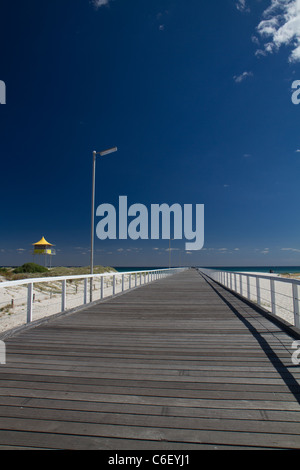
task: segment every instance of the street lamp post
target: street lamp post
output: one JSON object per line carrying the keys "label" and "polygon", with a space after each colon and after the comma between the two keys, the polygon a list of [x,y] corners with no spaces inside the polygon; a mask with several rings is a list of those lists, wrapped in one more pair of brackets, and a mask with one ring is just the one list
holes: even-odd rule
{"label": "street lamp post", "polygon": [[[91,243],[90,266],[90,274],[93,274],[94,268],[94,224],[95,202],[95,190],[96,168],[96,159],[97,155],[104,156],[117,151],[117,147],[114,147],[107,150],[99,152],[93,151],[93,160],[92,183],[92,197],[91,220]],[[93,280],[91,277],[90,286],[90,301],[92,301],[92,290]]]}

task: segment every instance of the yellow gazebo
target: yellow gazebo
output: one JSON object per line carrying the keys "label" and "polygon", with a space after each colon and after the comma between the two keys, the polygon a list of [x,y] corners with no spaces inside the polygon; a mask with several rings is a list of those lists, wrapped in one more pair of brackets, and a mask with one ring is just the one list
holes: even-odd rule
{"label": "yellow gazebo", "polygon": [[51,256],[52,256],[56,254],[55,250],[51,247],[55,246],[47,241],[43,236],[42,239],[39,241],[33,244],[34,249],[33,250],[33,255],[41,255],[45,256],[45,265],[46,267],[47,255],[49,255],[51,261]]}

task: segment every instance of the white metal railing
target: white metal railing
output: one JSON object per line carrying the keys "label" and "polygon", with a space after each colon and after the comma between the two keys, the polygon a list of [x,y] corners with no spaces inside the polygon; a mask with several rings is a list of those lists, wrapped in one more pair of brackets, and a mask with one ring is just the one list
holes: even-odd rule
{"label": "white metal railing", "polygon": [[243,297],[255,303],[279,317],[283,319],[295,327],[300,328],[300,280],[284,278],[276,274],[270,275],[257,273],[228,271],[198,268],[198,271],[201,272],[222,285],[239,294]]}
{"label": "white metal railing", "polygon": [[188,268],[173,268],[126,272],[110,272],[99,274],[48,277],[42,278],[30,278],[14,281],[8,281],[0,282],[0,333],[13,328],[53,314],[60,313],[73,308],[83,306],[93,301],[116,295],[126,290],[138,287],[170,275],[186,270]]}

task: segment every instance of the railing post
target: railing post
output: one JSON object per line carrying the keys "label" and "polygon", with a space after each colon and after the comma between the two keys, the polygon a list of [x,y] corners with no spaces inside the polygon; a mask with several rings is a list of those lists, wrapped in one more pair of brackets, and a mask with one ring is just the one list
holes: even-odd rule
{"label": "railing post", "polygon": [[256,277],[256,286],[257,298],[257,302],[260,306],[261,302],[260,289],[260,281],[259,277]]}
{"label": "railing post", "polygon": [[103,299],[104,293],[104,278],[102,275],[101,280],[100,295],[101,300]]}
{"label": "railing post", "polygon": [[122,274],[122,293],[124,290],[124,274]]}
{"label": "railing post", "polygon": [[90,280],[90,302],[92,302],[93,298],[93,277],[91,277]]}
{"label": "railing post", "polygon": [[88,282],[88,278],[84,278],[84,304],[87,304],[87,298]]}
{"label": "railing post", "polygon": [[116,275],[113,275],[113,295],[115,295],[116,285]]}
{"label": "railing post", "polygon": [[130,273],[129,275],[129,289],[131,289],[132,280],[132,276]]}
{"label": "railing post", "polygon": [[247,276],[247,297],[249,301],[250,299],[250,278],[248,274]]}
{"label": "railing post", "polygon": [[240,293],[243,297],[243,291],[242,278],[242,274],[238,275],[240,276]]}
{"label": "railing post", "polygon": [[32,313],[33,295],[33,283],[29,283],[28,285],[27,300],[27,323],[30,323],[32,320]]}
{"label": "railing post", "polygon": [[294,325],[297,329],[298,328],[300,327],[299,314],[300,311],[299,306],[299,300],[298,285],[293,283],[292,285],[293,291],[293,301],[294,319]]}
{"label": "railing post", "polygon": [[61,306],[61,310],[62,312],[65,311],[66,307],[66,280],[65,278],[62,282],[62,289]]}
{"label": "railing post", "polygon": [[275,283],[274,279],[270,279],[270,284],[271,302],[271,310],[272,314],[276,315],[276,307],[275,290]]}

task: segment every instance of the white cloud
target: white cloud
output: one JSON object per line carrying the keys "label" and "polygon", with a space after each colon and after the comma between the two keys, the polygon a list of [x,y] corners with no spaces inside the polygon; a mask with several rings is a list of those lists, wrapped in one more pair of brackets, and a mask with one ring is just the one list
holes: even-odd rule
{"label": "white cloud", "polygon": [[251,39],[254,44],[259,45],[260,43],[258,38],[254,35],[252,35]]}
{"label": "white cloud", "polygon": [[240,75],[235,75],[233,78],[236,83],[240,83],[246,79],[253,76],[253,73],[252,72],[248,72],[246,71],[244,72]]}
{"label": "white cloud", "polygon": [[97,9],[103,6],[108,5],[110,0],[93,0],[92,2],[96,9],[97,7]]}
{"label": "white cloud", "polygon": [[237,0],[236,3],[236,8],[240,11],[245,12],[249,12],[250,10],[247,5],[246,0]]}
{"label": "white cloud", "polygon": [[300,252],[300,249],[292,248],[281,248],[282,251],[289,251],[296,252]]}
{"label": "white cloud", "polygon": [[264,11],[262,20],[257,27],[257,31],[262,40],[266,41],[263,48],[256,50],[256,56],[277,52],[281,46],[291,46],[291,51],[289,57],[289,62],[296,62],[300,61],[300,0],[271,0],[270,6]]}

